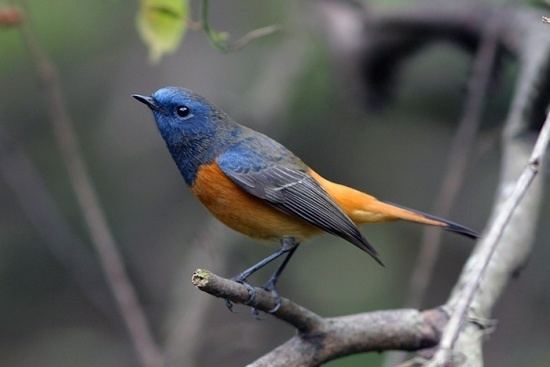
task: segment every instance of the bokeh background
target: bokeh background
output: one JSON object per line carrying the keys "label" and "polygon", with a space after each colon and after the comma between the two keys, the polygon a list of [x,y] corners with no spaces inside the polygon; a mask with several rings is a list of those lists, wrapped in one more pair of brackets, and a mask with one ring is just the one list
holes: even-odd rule
{"label": "bokeh background", "polygon": [[[394,100],[379,113],[369,112],[330,50],[322,19],[311,10],[315,2],[234,0],[211,1],[211,22],[216,29],[228,31],[235,37],[257,27],[278,23],[285,31],[257,41],[237,53],[223,54],[211,47],[203,33],[189,31],[177,52],[152,65],[135,28],[138,1],[88,0],[28,0],[28,15],[39,41],[60,72],[60,81],[99,197],[159,344],[166,349],[175,366],[242,366],[294,335],[293,329],[267,316],[257,322],[244,307],[236,314],[229,313],[221,302],[192,288],[189,278],[196,268],[203,267],[230,277],[272,251],[217,224],[186,188],[159,135],[149,112],[129,96],[133,93],[148,94],[165,85],[185,86],[207,97],[240,122],[278,139],[324,176],[367,191],[383,199],[426,211],[430,209],[444,173],[447,150],[462,109],[471,56],[442,43],[417,54],[402,71]],[[136,366],[138,361],[101,272],[51,129],[45,100],[18,28],[0,29],[0,158],[3,167],[0,177],[0,365],[13,367],[42,366]],[[300,248],[279,285],[283,294],[325,316],[402,307],[423,229],[413,224],[395,223],[364,227],[363,232],[378,249],[388,267],[383,269],[351,245],[327,235]],[[531,261],[518,279],[512,281],[496,309],[497,329],[487,337],[486,361],[489,366],[547,366],[550,360],[550,279],[548,275],[550,206],[546,200]],[[515,66],[511,61],[502,66],[499,83],[490,100],[452,219],[481,230],[488,216],[499,173],[499,133],[514,86]],[[444,302],[473,243],[467,239],[445,233],[443,249],[423,306],[430,307]],[[373,353],[345,358],[326,364],[332,367],[381,365],[385,355]],[[13,181],[31,169],[34,183],[43,190],[14,190]],[[410,6],[411,1],[370,1],[377,8]],[[40,227],[21,203],[25,199],[46,220]],[[62,233],[63,242],[48,241],[53,232]],[[252,279],[259,284],[269,275],[264,271]],[[22,152],[28,160],[24,166],[16,159]]]}

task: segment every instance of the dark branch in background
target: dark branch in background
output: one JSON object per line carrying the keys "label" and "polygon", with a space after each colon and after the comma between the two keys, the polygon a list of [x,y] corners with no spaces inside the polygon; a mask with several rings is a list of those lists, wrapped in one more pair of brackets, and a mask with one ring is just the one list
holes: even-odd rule
{"label": "dark branch in background", "polygon": [[[432,212],[443,217],[449,216],[463,182],[468,162],[482,119],[483,111],[490,86],[498,50],[498,37],[501,20],[494,18],[488,20],[480,45],[473,62],[471,74],[468,85],[468,91],[462,117],[453,138],[445,167],[446,171],[438,193],[436,197]],[[407,307],[417,308],[421,306],[433,274],[440,250],[442,238],[442,232],[426,227],[423,231],[423,235],[420,248],[410,281],[408,294],[405,303]],[[386,362],[386,366],[393,366],[401,362],[405,356],[404,354],[397,354],[393,356],[391,354]]]}
{"label": "dark branch in background", "polygon": [[[472,67],[472,73],[468,85],[468,93],[464,108],[464,112],[452,141],[446,165],[447,169],[432,211],[443,217],[449,216],[464,178],[470,153],[482,120],[483,111],[489,89],[497,55],[498,36],[501,24],[501,19],[494,18],[487,20],[487,25]],[[442,236],[442,232],[427,228],[423,232],[422,244],[411,280],[408,298],[406,306],[416,308],[420,307],[431,278],[434,267],[439,253]]]}
{"label": "dark branch in background", "polygon": [[360,52],[361,75],[367,103],[370,107],[381,108],[390,98],[399,75],[400,67],[412,56],[427,46],[437,42],[450,42],[462,48],[470,53],[474,53],[480,43],[488,20],[493,17],[497,18],[501,15],[494,9],[480,6],[470,7],[461,4],[453,8],[415,8],[402,12],[394,12],[387,14],[368,14],[365,20],[365,41]]}
{"label": "dark branch in background", "polygon": [[97,265],[93,261],[93,254],[70,226],[60,211],[54,199],[48,190],[40,173],[18,143],[9,137],[0,126],[0,177],[6,184],[31,224],[43,239],[52,255],[66,270],[74,280],[83,294],[88,300],[108,317],[114,316],[110,311],[109,296],[102,283],[101,275],[97,270]]}
{"label": "dark branch in background", "polygon": [[[203,226],[199,233],[189,245],[183,263],[178,267],[183,270],[174,283],[175,291],[165,324],[168,334],[165,343],[164,354],[167,366],[193,366],[198,364],[199,348],[208,338],[205,332],[205,328],[211,318],[211,305],[215,302],[212,297],[189,297],[192,287],[188,281],[189,275],[187,270],[191,264],[206,264],[222,271],[229,271],[228,267],[234,250],[230,243],[233,239],[232,233],[215,218],[211,217]],[[216,334],[221,333],[218,328]]]}
{"label": "dark branch in background", "polygon": [[65,163],[69,178],[93,244],[99,256],[101,266],[120,312],[142,365],[148,367],[161,367],[163,363],[163,357],[154,340],[143,310],[138,300],[135,289],[128,276],[121,257],[117,249],[117,244],[107,222],[86,166],[82,157],[80,145],[74,129],[74,124],[67,110],[57,71],[54,66],[40,46],[27,18],[21,25],[22,36],[29,52],[38,79],[42,87],[53,131],[60,151]]}

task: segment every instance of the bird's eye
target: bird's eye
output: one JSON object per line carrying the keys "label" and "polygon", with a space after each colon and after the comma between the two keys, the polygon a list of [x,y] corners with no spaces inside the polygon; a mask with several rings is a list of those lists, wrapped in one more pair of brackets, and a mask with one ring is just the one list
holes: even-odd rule
{"label": "bird's eye", "polygon": [[183,105],[176,107],[176,113],[179,117],[184,119],[190,117],[191,113],[191,111],[188,106]]}

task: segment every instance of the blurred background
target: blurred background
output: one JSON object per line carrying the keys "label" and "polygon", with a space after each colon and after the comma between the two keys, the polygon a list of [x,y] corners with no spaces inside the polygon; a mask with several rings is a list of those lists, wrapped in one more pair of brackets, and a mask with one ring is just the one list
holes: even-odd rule
{"label": "blurred background", "polygon": [[[135,27],[138,1],[86,0],[27,1],[27,15],[39,43],[59,71],[60,83],[98,195],[155,337],[171,362],[178,366],[243,366],[294,335],[292,328],[265,315],[257,322],[244,307],[235,307],[240,313],[230,314],[221,301],[194,289],[189,280],[195,268],[206,268],[224,276],[232,276],[267,255],[272,250],[220,226],[190,194],[163,144],[149,111],[130,97],[132,93],[150,94],[165,85],[185,86],[207,97],[241,123],[265,133],[283,143],[326,178],[365,190],[380,198],[429,212],[445,171],[446,155],[463,107],[471,55],[443,43],[426,49],[407,63],[400,76],[393,100],[381,112],[369,112],[332,53],[322,18],[314,12],[315,2],[234,0],[210,1],[211,25],[236,37],[250,30],[272,24],[281,24],[284,31],[258,40],[238,52],[225,54],[212,47],[203,33],[189,30],[177,51],[153,65]],[[48,104],[37,80],[34,66],[18,28],[0,28],[0,326],[0,366],[137,366],[138,360],[101,271],[49,121]],[[280,282],[282,294],[326,317],[403,306],[423,228],[412,224],[396,223],[363,227],[363,232],[378,249],[387,266],[385,270],[345,241],[327,235],[300,248]],[[550,235],[548,226],[539,226],[532,259],[519,278],[511,282],[494,313],[499,325],[486,344],[486,363],[491,366],[547,366],[550,359],[550,291],[547,261],[550,251],[544,240]],[[515,78],[515,64],[508,62],[501,66],[499,86],[493,91],[451,219],[481,231],[486,223],[499,174],[500,126],[507,112]],[[445,233],[443,247],[423,308],[444,303],[472,246],[471,240]],[[326,364],[331,367],[383,365],[384,354],[372,353],[348,357]],[[375,9],[410,7],[411,1],[369,1]],[[250,280],[261,285],[271,269]],[[546,200],[541,218],[549,218],[550,206]],[[0,1],[0,8],[13,3]]]}

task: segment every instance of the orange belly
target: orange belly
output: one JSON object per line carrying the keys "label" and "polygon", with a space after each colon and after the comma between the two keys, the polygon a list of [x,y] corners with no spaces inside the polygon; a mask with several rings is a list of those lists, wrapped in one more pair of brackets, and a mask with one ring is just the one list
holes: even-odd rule
{"label": "orange belly", "polygon": [[243,191],[230,180],[221,170],[216,163],[208,165],[203,165],[197,173],[196,179],[192,187],[193,192],[212,214],[229,227],[235,230],[254,238],[270,240],[277,240],[284,236],[291,236],[300,241],[320,232],[319,229],[298,218],[286,214],[270,206],[259,199]]}

